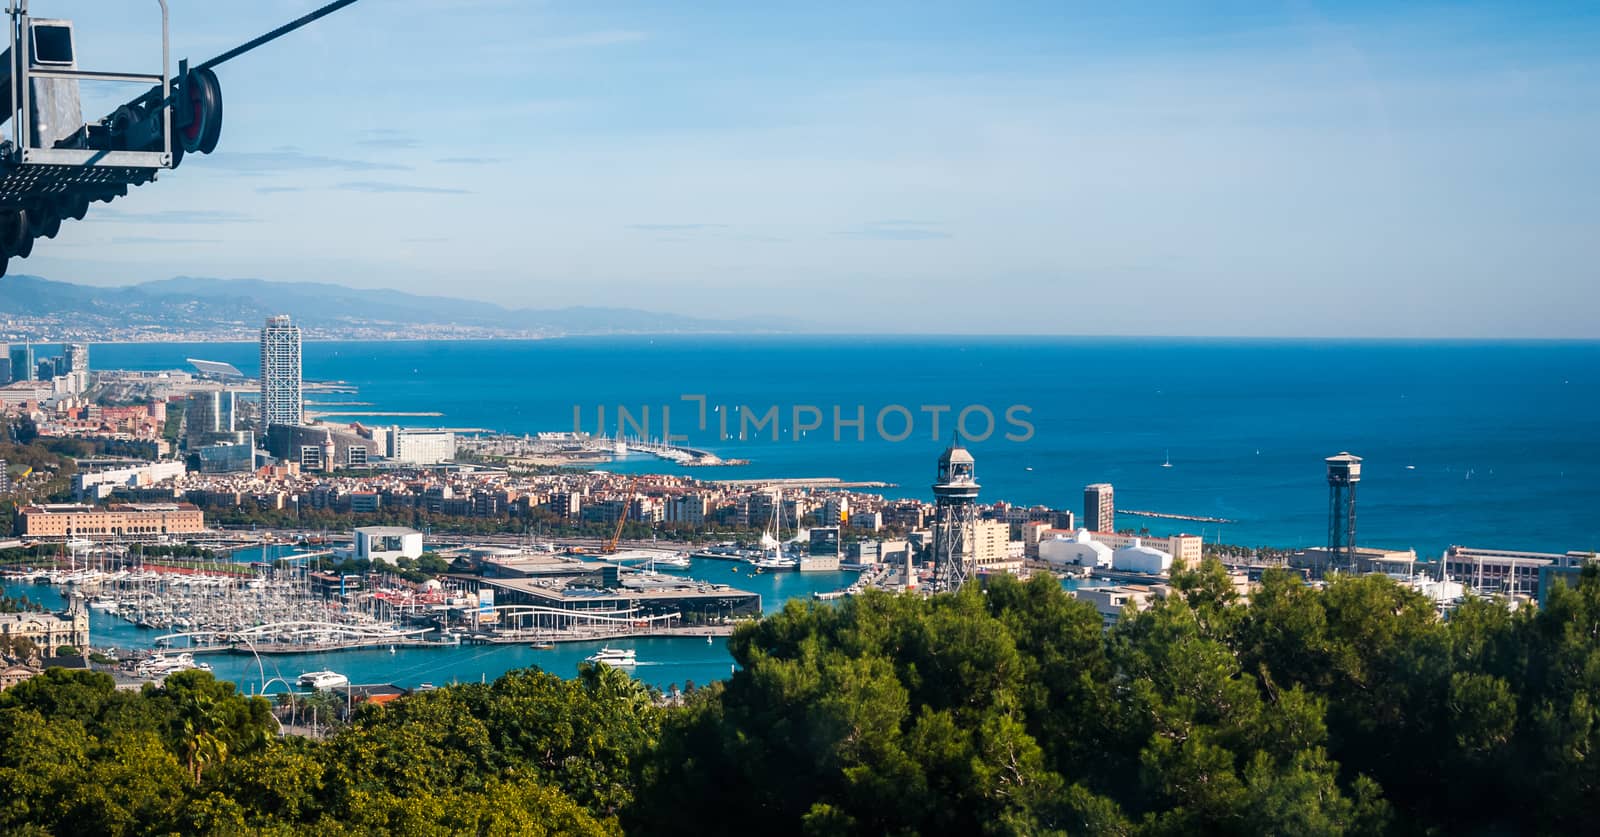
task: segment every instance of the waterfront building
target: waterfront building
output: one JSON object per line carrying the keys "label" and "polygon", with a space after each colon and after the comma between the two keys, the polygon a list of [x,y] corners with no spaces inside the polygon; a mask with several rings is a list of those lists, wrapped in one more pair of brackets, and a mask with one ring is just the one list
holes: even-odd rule
{"label": "waterfront building", "polygon": [[1562,583],[1569,588],[1574,588],[1578,586],[1584,564],[1575,564],[1568,566],[1560,566],[1552,564],[1538,567],[1538,580],[1537,599],[1541,607],[1546,605],[1552,589],[1557,582]]}
{"label": "waterfront building", "polygon": [[1203,559],[1203,546],[1201,537],[1197,535],[1180,534],[1166,537],[1138,536],[1110,533],[1094,533],[1093,539],[1115,550],[1139,544],[1166,552],[1175,560],[1181,560],[1191,568],[1198,567]]}
{"label": "waterfront building", "polygon": [[880,563],[890,564],[902,562],[913,552],[908,541],[904,539],[892,539],[890,540],[866,540],[853,542],[845,546],[843,557],[851,564],[862,567]]}
{"label": "waterfront building", "polygon": [[1481,593],[1535,596],[1541,594],[1541,573],[1548,584],[1554,573],[1561,570],[1578,569],[1595,560],[1595,554],[1590,552],[1544,553],[1498,549],[1483,549],[1452,545],[1443,555],[1446,577],[1467,585]]}
{"label": "waterfront building", "polygon": [[1097,533],[1115,533],[1115,507],[1113,486],[1107,482],[1087,485],[1084,490],[1084,528]]}
{"label": "waterfront building", "polygon": [[1372,547],[1358,547],[1336,555],[1323,548],[1306,549],[1289,557],[1290,568],[1306,570],[1314,576],[1325,573],[1328,568],[1338,566],[1345,560],[1354,561],[1349,571],[1357,574],[1376,573],[1399,577],[1407,577],[1415,574],[1418,559],[1415,550]]}
{"label": "waterfront building", "polygon": [[801,557],[798,569],[802,572],[821,571],[838,571],[841,558],[841,550],[840,527],[836,526],[811,528],[809,532],[809,543],[806,553]]}
{"label": "waterfront building", "polygon": [[389,443],[388,458],[395,463],[414,465],[432,465],[453,461],[456,456],[456,441],[453,431],[392,427],[388,437]]}
{"label": "waterfront building", "polygon": [[260,356],[261,422],[263,429],[276,425],[301,425],[304,420],[302,382],[301,330],[293,325],[288,315],[277,315],[268,318],[260,333]]}
{"label": "waterfront building", "polygon": [[197,534],[205,532],[203,513],[197,506],[186,503],[140,503],[116,504],[101,508],[78,504],[65,504],[26,506],[19,510],[20,536],[34,538],[72,538],[136,540],[154,540],[163,536]]}
{"label": "waterfront building", "polygon": [[[614,564],[576,576],[504,578],[461,576],[453,578],[471,592],[491,589],[496,606],[509,609],[503,620],[512,625],[529,623],[561,629],[580,627],[625,630],[650,626],[651,621],[672,618],[681,623],[711,623],[731,619],[761,616],[761,595],[724,585],[683,578],[657,576],[652,578],[623,577]],[[513,608],[528,604],[541,611],[518,617]]]}
{"label": "waterfront building", "polygon": [[1037,545],[1038,557],[1053,569],[1068,567],[1099,568],[1108,568],[1112,566],[1114,549],[1099,541],[1088,530],[1080,530],[1070,536],[1057,534],[1039,541]]}
{"label": "waterfront building", "polygon": [[420,532],[406,527],[375,526],[371,527],[359,527],[354,530],[354,558],[372,560],[380,559],[393,563],[402,557],[417,559],[423,552],[423,537]]}
{"label": "waterfront building", "polygon": [[1122,572],[1130,572],[1154,575],[1166,574],[1171,568],[1173,561],[1173,555],[1143,544],[1138,538],[1131,545],[1115,550],[1112,557],[1112,569]]}
{"label": "waterfront building", "polygon": [[56,656],[61,649],[69,647],[80,652],[88,649],[90,641],[88,612],[79,599],[74,599],[68,610],[61,612],[34,612],[0,613],[0,634],[12,640],[26,638],[36,645],[41,657]]}

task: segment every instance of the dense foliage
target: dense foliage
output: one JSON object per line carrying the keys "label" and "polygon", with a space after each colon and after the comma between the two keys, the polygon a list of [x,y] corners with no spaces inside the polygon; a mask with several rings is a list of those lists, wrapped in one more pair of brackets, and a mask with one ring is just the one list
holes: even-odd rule
{"label": "dense foliage", "polygon": [[509,673],[492,685],[467,685],[418,694],[385,707],[363,706],[351,722],[325,741],[273,736],[276,726],[265,699],[244,697],[204,672],[183,672],[140,692],[117,692],[109,675],[55,669],[0,694],[0,834],[112,835],[163,833],[229,834],[616,834],[615,811],[632,801],[631,755],[646,750],[658,734],[660,714],[647,692],[619,671],[588,669],[571,682],[532,670]]}
{"label": "dense foliage", "polygon": [[1176,594],[1104,631],[1097,611],[1068,597],[1053,579],[994,579],[987,589],[929,598],[872,593],[833,607],[796,604],[732,638],[738,673],[670,708],[621,672],[586,667],[571,681],[528,669],[490,683],[454,686],[363,709],[325,741],[276,736],[267,703],[194,671],[134,693],[116,692],[105,675],[55,670],[0,695],[0,833],[421,833],[1120,834],[1555,833],[1585,831],[1600,807],[1600,576],[1588,571],[1577,589],[1557,588],[1543,609],[1512,612],[1495,602],[1468,602],[1442,621],[1428,600],[1382,577],[1344,578],[1319,591],[1284,573],[1268,574],[1246,605],[1217,564],[1175,574]]}
{"label": "dense foliage", "polygon": [[868,594],[835,609],[795,606],[736,635],[732,648],[742,670],[669,718],[629,819],[641,833],[704,833],[709,823],[673,811],[717,809],[728,830],[854,834],[1238,833],[1253,834],[1576,832],[1600,809],[1600,579],[1590,570],[1577,590],[1558,589],[1543,610],[1510,612],[1499,602],[1470,602],[1442,621],[1428,599],[1383,577],[1344,578],[1319,592],[1286,573],[1269,573],[1246,606],[1219,564],[1175,575],[1176,594],[1102,632],[1096,611],[1065,596],[1053,579],[996,579],[988,589],[929,599]]}

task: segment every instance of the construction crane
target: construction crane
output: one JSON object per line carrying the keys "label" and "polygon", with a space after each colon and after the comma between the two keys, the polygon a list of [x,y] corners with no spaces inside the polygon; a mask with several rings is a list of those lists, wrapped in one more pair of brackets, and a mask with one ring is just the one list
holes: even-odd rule
{"label": "construction crane", "polygon": [[625,523],[627,520],[629,507],[640,480],[640,476],[635,476],[631,481],[618,514],[617,523],[613,534],[609,540],[605,541],[602,547],[601,554],[606,555],[616,554]]}

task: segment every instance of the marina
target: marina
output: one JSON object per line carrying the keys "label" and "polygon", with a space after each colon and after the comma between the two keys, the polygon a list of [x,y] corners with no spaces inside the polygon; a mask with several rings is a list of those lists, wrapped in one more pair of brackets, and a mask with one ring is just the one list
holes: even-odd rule
{"label": "marina", "polygon": [[[216,677],[232,681],[247,693],[299,690],[298,679],[304,672],[335,671],[355,683],[391,683],[404,688],[492,679],[511,669],[533,666],[570,677],[587,658],[608,647],[633,649],[639,663],[627,670],[637,679],[661,689],[690,682],[703,684],[726,678],[734,663],[725,643],[737,624],[644,628],[629,626],[610,632],[537,633],[531,628],[520,639],[506,633],[480,631],[445,634],[456,641],[402,640],[387,642],[281,645],[238,643],[222,646],[156,648],[157,630],[143,629],[103,609],[89,609],[92,645],[123,659],[138,660],[158,655],[171,660],[190,654],[196,667],[208,664]],[[762,613],[775,613],[791,600],[836,600],[864,575],[852,571],[750,574],[732,562],[695,558],[690,576],[698,582],[736,586],[760,596]],[[0,592],[15,597],[25,595],[51,609],[66,609],[72,588],[31,581],[13,573],[0,577]],[[1070,579],[1061,583],[1070,590],[1081,583]]]}

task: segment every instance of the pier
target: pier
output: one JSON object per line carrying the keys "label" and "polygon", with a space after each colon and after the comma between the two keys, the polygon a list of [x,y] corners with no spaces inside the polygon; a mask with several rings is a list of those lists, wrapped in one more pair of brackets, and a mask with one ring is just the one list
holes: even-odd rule
{"label": "pier", "polygon": [[1223,524],[1230,524],[1238,522],[1230,519],[1214,517],[1179,514],[1140,510],[1132,510],[1116,509],[1118,514],[1138,517],[1166,519],[1193,522]]}

